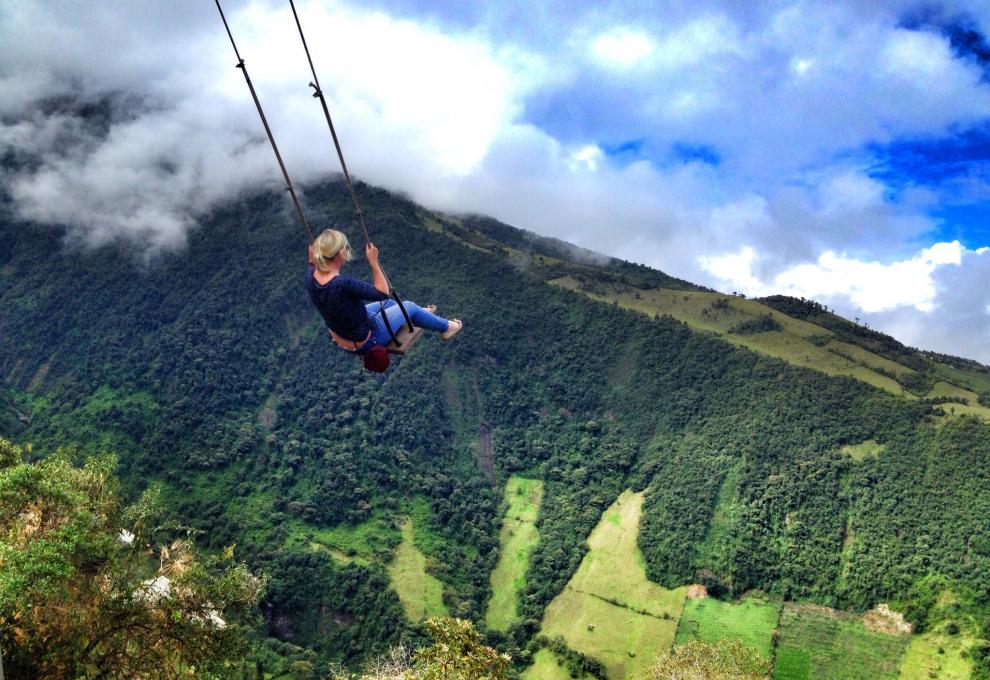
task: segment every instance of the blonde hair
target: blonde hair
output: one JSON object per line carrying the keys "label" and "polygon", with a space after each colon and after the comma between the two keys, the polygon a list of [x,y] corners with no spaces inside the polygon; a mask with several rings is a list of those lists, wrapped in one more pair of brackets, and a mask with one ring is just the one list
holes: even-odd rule
{"label": "blonde hair", "polygon": [[330,263],[342,250],[344,253],[344,262],[349,261],[353,258],[347,236],[340,231],[332,229],[325,229],[317,238],[315,242],[314,253],[315,267],[321,271],[331,270]]}

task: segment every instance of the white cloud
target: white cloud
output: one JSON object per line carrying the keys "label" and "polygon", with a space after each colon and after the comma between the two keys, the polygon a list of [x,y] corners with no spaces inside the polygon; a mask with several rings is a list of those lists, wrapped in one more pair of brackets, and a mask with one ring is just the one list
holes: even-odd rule
{"label": "white cloud", "polygon": [[729,253],[718,256],[704,256],[699,258],[699,262],[702,267],[717,278],[750,295],[767,295],[770,289],[755,276],[753,269],[757,259],[757,254],[751,246],[745,246],[735,253]]}
{"label": "white cloud", "polygon": [[971,358],[990,365],[990,289],[985,285],[990,278],[990,251],[964,251],[959,266],[939,267],[933,274],[937,295],[932,311],[920,314],[907,306],[871,316],[871,326],[881,328],[908,345]]}
{"label": "white cloud", "polygon": [[870,209],[880,206],[884,203],[884,185],[875,179],[856,171],[846,170],[825,181],[821,188],[822,209],[826,213],[857,211]]}
{"label": "white cloud", "polygon": [[655,49],[655,45],[652,39],[643,33],[626,28],[618,28],[602,34],[595,38],[591,45],[591,53],[596,60],[606,66],[617,68],[628,68],[649,57]]}
{"label": "white cloud", "polygon": [[571,157],[570,167],[574,170],[582,168],[592,171],[597,170],[599,163],[603,160],[604,155],[601,149],[594,145],[587,145],[574,152]]}
{"label": "white cloud", "polygon": [[844,299],[863,312],[882,312],[901,307],[912,307],[921,312],[933,312],[938,292],[934,277],[936,270],[947,265],[960,265],[965,248],[957,241],[934,244],[908,259],[885,264],[877,261],[864,261],[826,251],[814,262],[789,267],[765,283],[753,273],[758,256],[752,247],[747,246],[734,253],[700,259],[701,266],[714,276],[751,295],[779,293],[822,300]]}
{"label": "white cloud", "polygon": [[881,53],[881,67],[887,75],[913,81],[921,80],[930,86],[954,72],[954,58],[950,46],[944,38],[935,34],[896,28],[891,34]]}
{"label": "white cloud", "polygon": [[[181,44],[197,56],[194,67],[185,55],[169,70],[138,57],[108,66],[102,50],[91,50],[71,11],[63,14],[26,2],[0,28],[4,38],[14,25],[42,25],[65,44],[46,78],[33,79],[0,70],[0,79],[14,87],[2,104],[12,123],[0,123],[0,147],[38,156],[41,166],[7,179],[18,213],[24,219],[73,225],[75,236],[95,244],[124,236],[152,249],[180,247],[198,215],[247,186],[278,186],[280,174],[217,16]],[[407,190],[428,177],[436,183],[472,173],[481,164],[498,134],[518,116],[524,94],[545,76],[539,58],[506,47],[497,51],[485,42],[466,35],[446,35],[432,28],[378,14],[353,12],[338,5],[307,4],[303,13],[313,56],[353,173],[368,181]],[[309,75],[289,9],[255,2],[238,11],[228,9],[228,18],[295,184],[299,185],[339,170],[322,113],[306,87]],[[42,116],[33,108],[37,99],[75,90],[96,71],[100,81],[82,86],[90,99],[140,82],[143,101],[119,103],[109,130],[99,131],[70,114]],[[150,30],[151,45],[119,44],[121,54],[175,51]],[[108,10],[95,30],[102,31],[116,16]],[[49,57],[37,53],[40,68]],[[0,47],[0,58],[14,50]],[[6,68],[24,60],[21,53]]]}
{"label": "white cloud", "polygon": [[[310,2],[301,17],[310,35],[310,47],[325,90],[342,131],[351,131],[347,136],[356,159],[360,160],[360,139],[368,139],[393,153],[397,148],[445,174],[462,175],[473,170],[483,158],[497,132],[518,115],[532,72],[518,73],[513,69],[531,67],[535,62],[507,51],[498,55],[489,44],[466,35],[448,35],[429,27],[377,13],[366,14]],[[308,74],[295,29],[288,12],[256,5],[235,24],[243,44],[249,45],[260,67],[259,84],[276,88],[283,97],[302,94]],[[313,104],[298,96],[296,100],[312,111]],[[324,133],[317,126],[307,130],[314,137]],[[303,121],[301,110],[292,117]]]}
{"label": "white cloud", "polygon": [[654,56],[656,64],[663,68],[681,68],[694,65],[710,59],[714,56],[740,50],[737,26],[727,17],[720,15],[703,16],[668,34],[659,43]]}

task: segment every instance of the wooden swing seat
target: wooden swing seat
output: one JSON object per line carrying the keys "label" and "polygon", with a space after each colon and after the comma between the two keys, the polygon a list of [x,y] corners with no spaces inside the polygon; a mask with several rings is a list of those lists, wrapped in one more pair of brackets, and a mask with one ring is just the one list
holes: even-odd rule
{"label": "wooden swing seat", "polygon": [[422,328],[414,326],[411,332],[407,325],[403,324],[400,328],[396,330],[396,337],[400,344],[397,345],[394,341],[387,344],[386,349],[390,354],[403,355],[408,351],[423,332]]}

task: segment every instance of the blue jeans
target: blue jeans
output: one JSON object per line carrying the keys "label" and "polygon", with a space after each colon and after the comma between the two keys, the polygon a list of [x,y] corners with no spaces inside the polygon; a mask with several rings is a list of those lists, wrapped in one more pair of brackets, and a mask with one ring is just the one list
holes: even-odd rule
{"label": "blue jeans", "polygon": [[[403,305],[410,318],[415,326],[441,333],[448,331],[449,324],[447,320],[435,315],[411,301],[403,301]],[[386,345],[391,342],[392,338],[382,318],[380,303],[376,302],[365,306],[372,326],[372,337],[357,352],[362,353],[375,344]],[[399,306],[394,300],[384,301],[385,313],[394,332],[398,333],[405,323],[405,319]]]}

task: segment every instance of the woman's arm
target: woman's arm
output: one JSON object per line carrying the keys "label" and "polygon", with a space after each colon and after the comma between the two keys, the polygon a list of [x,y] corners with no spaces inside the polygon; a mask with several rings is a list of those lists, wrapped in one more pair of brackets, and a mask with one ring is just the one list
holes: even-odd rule
{"label": "woman's arm", "polygon": [[366,246],[366,256],[372,270],[374,287],[380,292],[388,295],[390,291],[387,279],[379,263],[378,258],[379,254],[376,246],[369,242]]}

